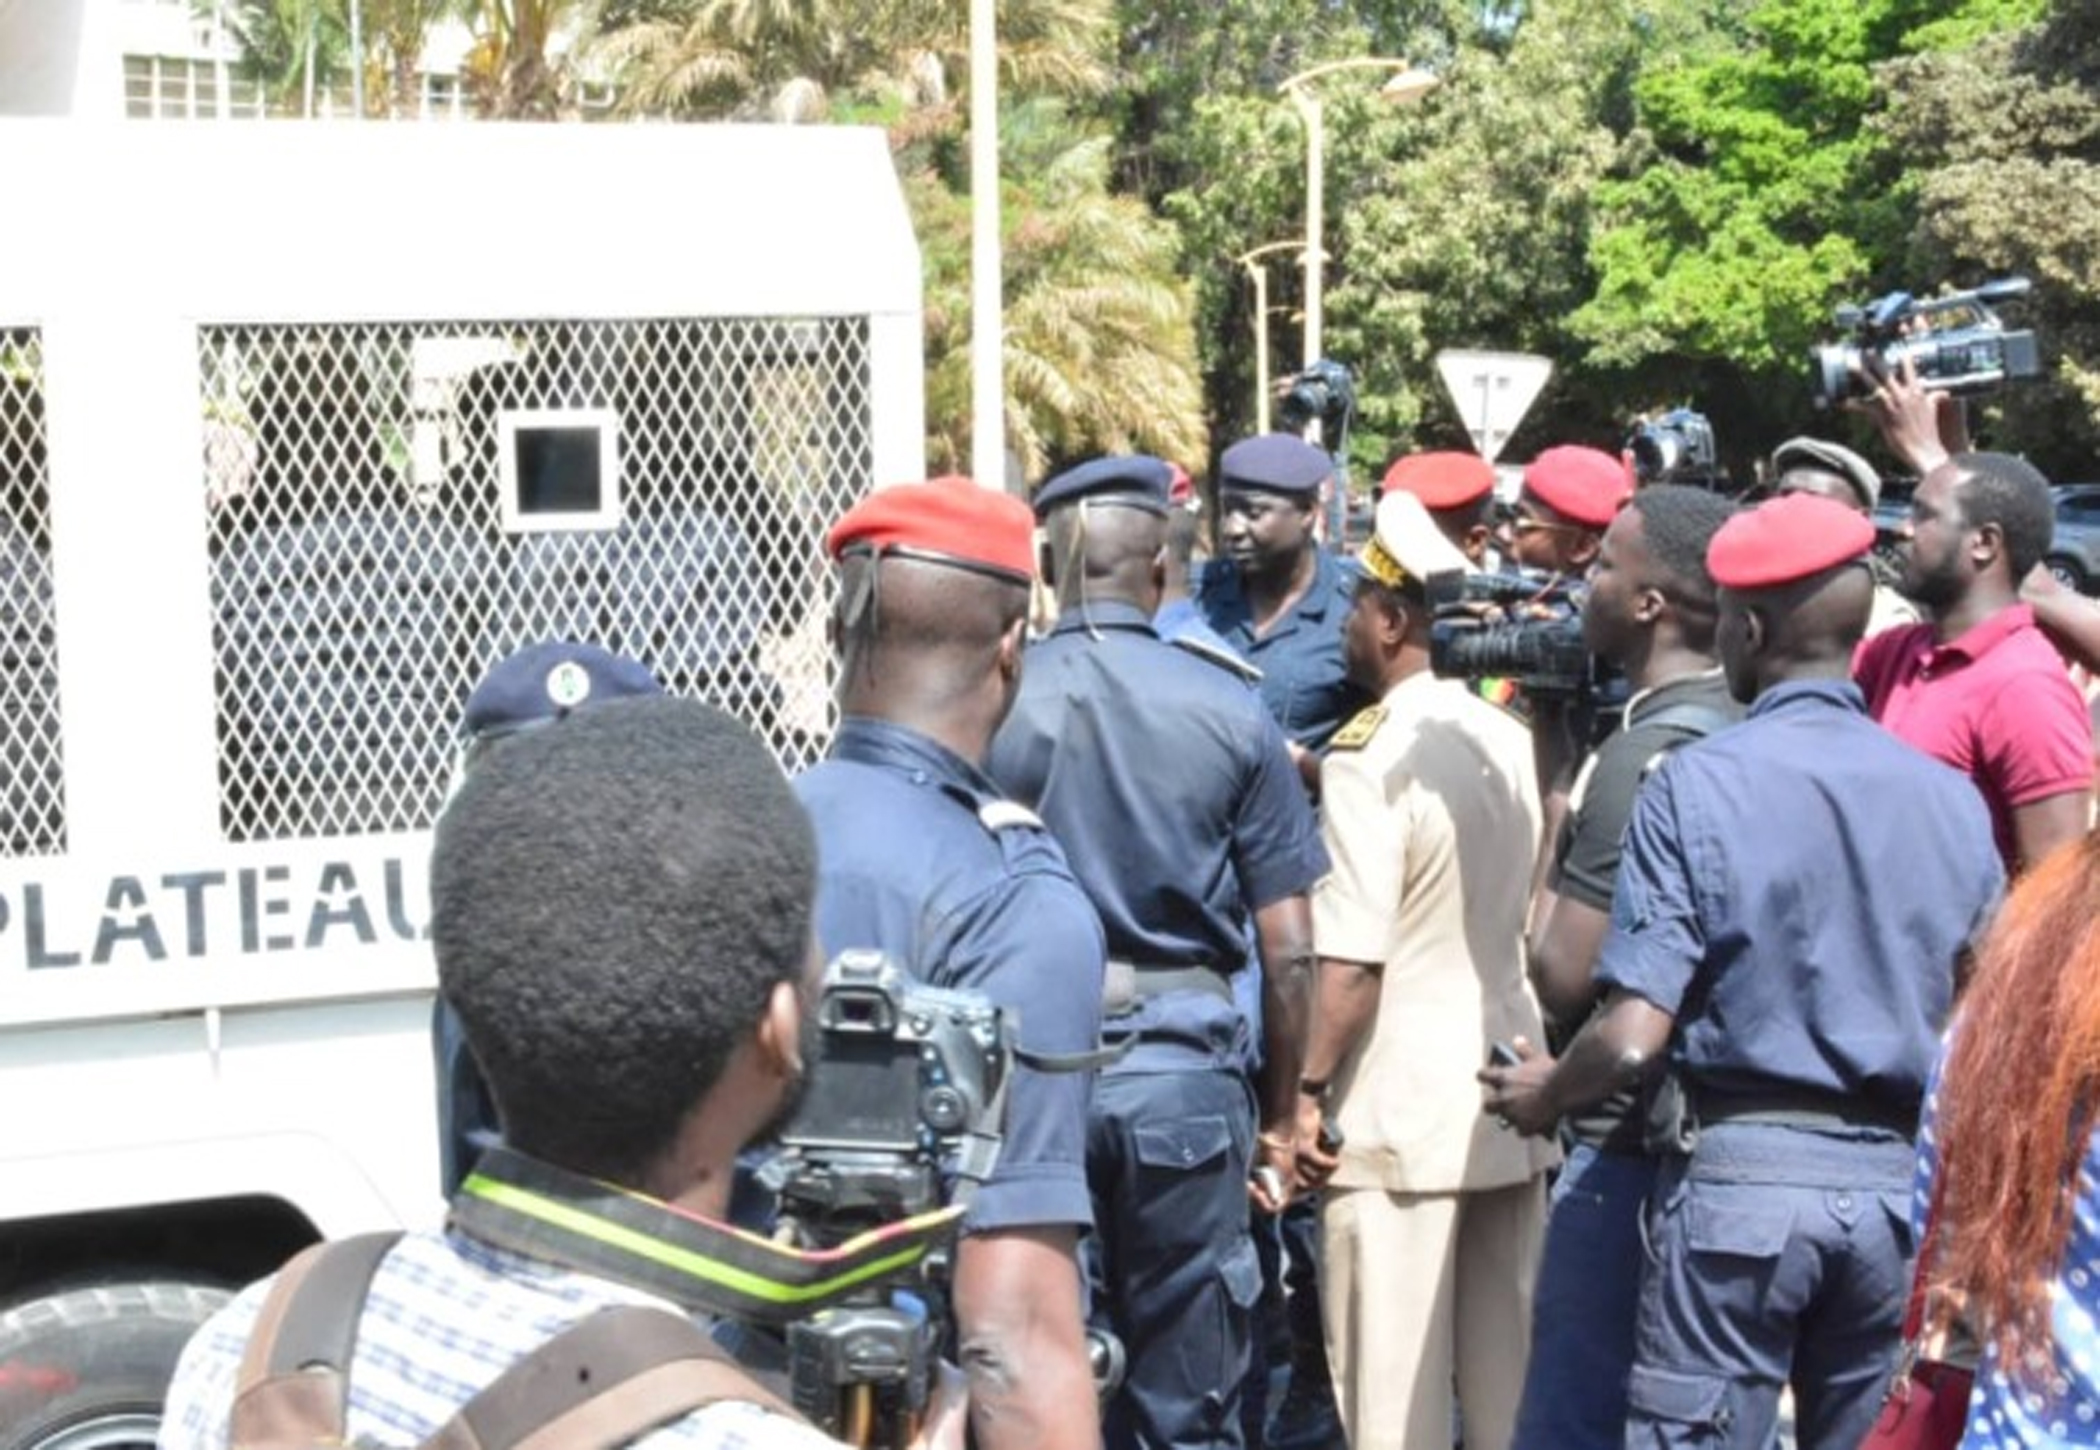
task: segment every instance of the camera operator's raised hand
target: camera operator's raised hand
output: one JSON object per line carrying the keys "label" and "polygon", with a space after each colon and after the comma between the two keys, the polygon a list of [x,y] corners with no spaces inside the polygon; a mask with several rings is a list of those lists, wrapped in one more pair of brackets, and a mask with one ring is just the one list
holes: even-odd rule
{"label": "camera operator's raised hand", "polygon": [[1889,450],[1920,478],[1953,456],[1971,450],[1964,400],[1952,393],[1924,387],[1918,379],[1914,359],[1905,353],[1892,368],[1876,354],[1867,354],[1860,362],[1861,375],[1872,385],[1859,397],[1844,404],[1871,419]]}

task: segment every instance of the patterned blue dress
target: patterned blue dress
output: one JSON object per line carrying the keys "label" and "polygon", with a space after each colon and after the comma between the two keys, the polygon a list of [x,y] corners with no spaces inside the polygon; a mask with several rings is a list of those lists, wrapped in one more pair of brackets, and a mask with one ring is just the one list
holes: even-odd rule
{"label": "patterned blue dress", "polygon": [[[2027,1354],[2018,1365],[2005,1365],[1995,1349],[1987,1350],[1977,1373],[1962,1450],[2009,1450],[2013,1447],[2100,1446],[2100,1130],[2090,1137],[2079,1169],[2071,1230],[2064,1258],[2048,1288],[2053,1343],[2047,1351]],[[1937,1160],[1935,1135],[1938,1079],[1936,1072],[1920,1132],[1917,1179],[1912,1214],[1921,1241]]]}

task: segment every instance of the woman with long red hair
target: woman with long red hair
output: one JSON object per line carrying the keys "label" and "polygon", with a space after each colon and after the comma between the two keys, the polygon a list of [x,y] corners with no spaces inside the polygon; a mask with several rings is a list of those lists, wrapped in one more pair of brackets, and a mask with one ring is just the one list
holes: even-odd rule
{"label": "woman with long red hair", "polygon": [[2100,837],[2090,836],[2047,857],[2018,883],[1987,940],[1946,1051],[1935,1116],[1921,1141],[1921,1159],[1932,1177],[1921,1193],[1938,1193],[1930,1270],[1937,1321],[1958,1310],[1984,1347],[1962,1447],[2100,1445]]}

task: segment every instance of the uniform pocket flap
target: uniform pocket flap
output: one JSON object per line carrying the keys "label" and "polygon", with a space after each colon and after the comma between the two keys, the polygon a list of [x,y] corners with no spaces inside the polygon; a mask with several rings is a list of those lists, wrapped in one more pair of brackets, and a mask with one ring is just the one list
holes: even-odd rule
{"label": "uniform pocket flap", "polygon": [[1134,1149],[1140,1162],[1149,1167],[1183,1170],[1192,1169],[1226,1153],[1232,1144],[1230,1128],[1224,1118],[1217,1116],[1195,1116],[1171,1122],[1137,1126],[1134,1133]]}
{"label": "uniform pocket flap", "polygon": [[1628,1410],[1644,1418],[1679,1425],[1714,1425],[1720,1421],[1729,1387],[1726,1378],[1675,1373],[1636,1365],[1631,1371],[1628,1383]]}
{"label": "uniform pocket flap", "polygon": [[1221,1257],[1219,1269],[1220,1277],[1228,1297],[1235,1306],[1241,1309],[1251,1309],[1259,1299],[1262,1288],[1262,1275],[1256,1247],[1251,1237],[1242,1237]]}
{"label": "uniform pocket flap", "polygon": [[1724,1204],[1707,1201],[1703,1195],[1695,1195],[1687,1205],[1686,1241],[1691,1251],[1760,1259],[1777,1258],[1785,1248],[1793,1227],[1793,1215],[1787,1207],[1745,1201],[1732,1194]]}

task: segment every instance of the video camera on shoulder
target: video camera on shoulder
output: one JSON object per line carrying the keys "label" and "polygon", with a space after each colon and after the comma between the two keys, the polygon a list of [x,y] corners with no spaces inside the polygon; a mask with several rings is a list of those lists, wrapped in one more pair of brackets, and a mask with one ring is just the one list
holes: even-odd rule
{"label": "video camera on shoulder", "polygon": [[1583,694],[1591,688],[1595,675],[1592,658],[1583,640],[1579,597],[1572,582],[1561,577],[1543,580],[1519,573],[1451,573],[1432,575],[1425,583],[1431,611],[1430,665],[1436,676],[1469,680],[1507,678],[1533,694]]}
{"label": "video camera on shoulder", "polygon": [[2031,285],[2025,276],[1992,280],[1973,290],[1921,301],[1906,292],[1893,292],[1868,304],[1838,308],[1835,319],[1850,338],[1812,348],[1812,387],[1815,404],[1824,409],[1872,390],[1877,373],[1893,372],[1908,357],[1922,387],[1965,395],[1988,391],[2012,379],[2034,377],[2042,371],[2034,332],[2007,330],[1993,307],[2026,296]]}
{"label": "video camera on shoulder", "polygon": [[[798,1247],[826,1250],[882,1229],[911,1230],[910,1221],[944,1207],[959,1207],[993,1170],[1001,1140],[1015,1052],[1016,1023],[982,994],[923,986],[880,951],[844,951],[827,966],[815,1012],[814,1047],[804,1098],[779,1136],[784,1152],[766,1177],[778,1187],[781,1225]],[[959,1212],[948,1218],[940,1251],[919,1258],[912,1284],[878,1273],[844,1300],[789,1325],[787,1340],[793,1402],[819,1428],[857,1445],[901,1447],[910,1441],[926,1405],[945,1328],[946,1278]]]}

